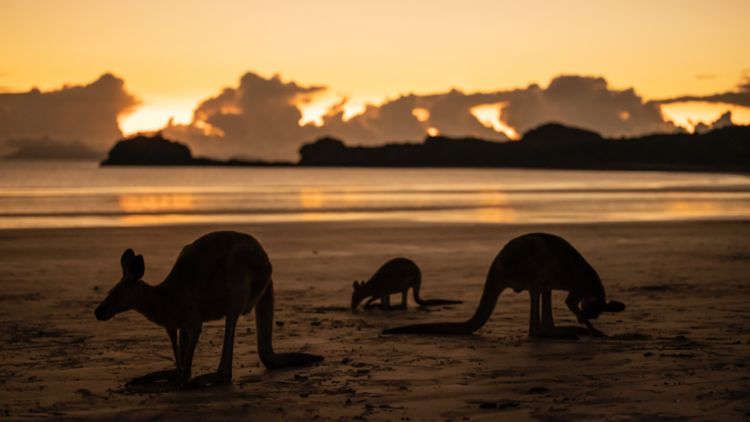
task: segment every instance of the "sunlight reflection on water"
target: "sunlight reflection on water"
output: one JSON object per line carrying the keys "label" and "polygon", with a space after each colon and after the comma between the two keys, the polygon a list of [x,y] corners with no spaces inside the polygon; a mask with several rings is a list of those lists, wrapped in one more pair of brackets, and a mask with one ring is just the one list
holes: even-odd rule
{"label": "sunlight reflection on water", "polygon": [[99,168],[93,163],[14,163],[0,166],[0,228],[133,226],[184,224],[318,221],[379,220],[461,223],[532,223],[644,221],[691,219],[750,219],[750,178],[742,175],[641,172],[602,172],[478,169],[316,169],[295,168],[273,169],[249,168]]}

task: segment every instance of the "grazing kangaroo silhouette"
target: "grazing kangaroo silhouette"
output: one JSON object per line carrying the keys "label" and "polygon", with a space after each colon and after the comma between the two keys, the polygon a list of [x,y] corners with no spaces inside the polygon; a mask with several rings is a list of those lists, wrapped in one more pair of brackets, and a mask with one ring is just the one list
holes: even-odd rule
{"label": "grazing kangaroo silhouette", "polygon": [[[267,255],[257,240],[250,235],[228,231],[208,233],[183,248],[169,274],[161,284],[153,286],[142,281],[145,269],[143,257],[128,249],[121,257],[123,276],[97,308],[95,314],[98,320],[109,320],[117,314],[134,309],[151,321],[165,328],[170,339],[176,363],[176,369],[154,372],[132,380],[126,385],[133,385],[163,381],[171,382],[185,388],[201,387],[209,384],[231,382],[233,347],[236,325],[240,315],[246,315],[255,307],[258,352],[262,363],[270,369],[318,362],[324,357],[305,353],[275,353],[272,344],[274,297],[271,264]],[[226,316],[225,332],[221,359],[217,372],[202,375],[190,380],[192,361],[203,322],[221,319]]]}
{"label": "grazing kangaroo silhouette", "polygon": [[[605,291],[598,275],[575,248],[558,236],[542,233],[525,234],[512,240],[499,252],[491,265],[479,305],[474,315],[467,322],[421,324],[385,330],[382,334],[448,334],[461,335],[470,334],[481,328],[489,319],[500,295],[506,288],[511,288],[517,293],[528,289],[531,301],[529,335],[533,337],[549,337],[578,338],[576,333],[583,334],[582,327],[555,327],[552,314],[551,290],[563,290],[569,292],[565,302],[568,307],[587,328],[588,332],[595,337],[604,335],[590,324],[590,319],[596,319],[603,312],[619,312],[625,309],[625,305],[615,301],[607,303]],[[540,316],[540,295],[542,300],[541,321]]]}
{"label": "grazing kangaroo silhouette", "polygon": [[[464,302],[458,301],[434,299],[430,300],[424,300],[419,297],[419,292],[421,281],[421,272],[414,262],[405,258],[396,258],[387,262],[377,270],[375,274],[366,282],[361,283],[354,281],[353,285],[354,289],[351,304],[352,309],[356,309],[360,302],[366,298],[371,297],[364,305],[364,309],[369,309],[374,300],[380,299],[380,308],[385,309],[406,309],[408,290],[412,287],[414,299],[420,306],[428,306],[454,304],[459,304]],[[390,294],[402,293],[402,305],[390,307]]]}

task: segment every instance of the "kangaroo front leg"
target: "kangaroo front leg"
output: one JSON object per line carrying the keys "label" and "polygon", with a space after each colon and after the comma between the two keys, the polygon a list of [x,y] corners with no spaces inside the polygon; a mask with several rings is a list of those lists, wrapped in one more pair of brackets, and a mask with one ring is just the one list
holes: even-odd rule
{"label": "kangaroo front leg", "polygon": [[[578,335],[588,335],[589,332],[586,328],[578,326],[555,326],[553,318],[551,295],[551,291],[542,292],[542,328],[548,330],[555,330],[558,332],[563,331]],[[577,338],[572,335],[568,336],[561,334],[560,337]]]}
{"label": "kangaroo front leg", "polygon": [[600,331],[594,328],[588,319],[584,318],[582,311],[580,310],[579,303],[581,298],[571,292],[567,297],[565,302],[568,307],[573,313],[577,317],[578,321],[584,324],[587,328],[590,334],[595,337],[604,337],[605,335]]}
{"label": "kangaroo front leg", "polygon": [[181,355],[182,372],[180,379],[174,382],[173,384],[181,386],[186,386],[191,376],[192,359],[193,359],[195,349],[201,333],[202,324],[192,329],[181,329],[179,343]]}
{"label": "kangaroo front leg", "polygon": [[555,327],[553,317],[551,299],[551,291],[544,291],[541,293],[542,309],[542,319],[541,324],[543,328],[548,329],[554,329]]}
{"label": "kangaroo front leg", "polygon": [[175,368],[173,369],[152,372],[144,376],[131,379],[125,386],[132,386],[144,384],[153,383],[160,381],[173,382],[181,378],[181,362],[179,352],[177,337],[177,329],[166,329],[168,335],[170,339],[175,359]]}
{"label": "kangaroo front leg", "polygon": [[529,335],[533,337],[542,337],[542,329],[540,321],[540,293],[530,288],[529,292],[530,296],[530,312],[529,331]]}
{"label": "kangaroo front leg", "polygon": [[363,308],[366,309],[371,309],[372,307],[371,303],[375,300],[379,299],[376,297],[371,297],[365,304]]}
{"label": "kangaroo front leg", "polygon": [[385,310],[389,310],[390,308],[390,296],[387,292],[381,296],[380,305],[381,309]]}

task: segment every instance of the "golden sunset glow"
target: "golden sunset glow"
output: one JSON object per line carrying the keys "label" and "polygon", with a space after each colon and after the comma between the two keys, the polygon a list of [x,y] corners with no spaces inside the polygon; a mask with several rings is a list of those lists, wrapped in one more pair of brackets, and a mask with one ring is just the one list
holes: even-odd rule
{"label": "golden sunset glow", "polygon": [[140,106],[136,112],[129,114],[121,115],[118,120],[121,130],[126,134],[132,134],[142,131],[152,131],[161,129],[172,119],[173,123],[178,124],[189,124],[193,117],[193,109],[196,104],[188,102],[174,102],[166,99],[155,104],[147,104]]}
{"label": "golden sunset glow", "polygon": [[118,199],[120,209],[128,213],[154,212],[158,212],[182,210],[190,210],[193,206],[193,195],[120,195]]}
{"label": "golden sunset glow", "polygon": [[429,127],[427,130],[428,135],[434,137],[439,136],[440,134],[440,133],[437,129],[433,127]]}
{"label": "golden sunset glow", "polygon": [[412,114],[416,117],[419,122],[424,122],[428,120],[429,120],[430,114],[428,110],[423,108],[416,108],[412,110]]}
{"label": "golden sunset glow", "polygon": [[491,206],[507,206],[509,203],[507,195],[506,193],[495,191],[489,191],[485,192],[480,192],[480,203],[484,205]]}
{"label": "golden sunset glow", "polygon": [[118,220],[119,225],[126,226],[131,226],[135,227],[142,226],[170,225],[175,224],[186,224],[195,223],[201,221],[200,217],[189,215],[173,214],[151,215],[144,215],[128,215],[119,217]]}
{"label": "golden sunset glow", "polygon": [[667,203],[662,213],[669,218],[677,219],[680,218],[706,218],[720,216],[726,216],[743,217],[748,215],[750,209],[746,203],[739,201],[735,202],[731,202],[704,200],[698,200],[694,201],[676,201]]}
{"label": "golden sunset glow", "polygon": [[473,107],[470,111],[484,126],[493,128],[499,132],[505,133],[509,139],[516,140],[520,138],[517,132],[512,128],[500,120],[500,113],[503,107],[507,106],[508,102],[501,102],[503,103],[485,104]]}
{"label": "golden sunset glow", "polygon": [[475,211],[475,221],[483,223],[511,223],[515,222],[515,211],[511,208],[504,208],[495,207],[491,208],[480,208]]}
{"label": "golden sunset glow", "polygon": [[[124,89],[136,96],[141,103],[119,117],[120,128],[125,134],[161,129],[171,118],[174,125],[191,123],[194,110],[204,101],[219,96],[225,88],[237,87],[237,80],[249,70],[268,79],[279,74],[283,82],[319,89],[293,100],[301,115],[298,124],[321,126],[325,115],[339,109],[345,122],[364,111],[367,104],[378,105],[409,94],[424,95],[447,92],[453,88],[472,94],[524,88],[534,84],[544,87],[558,75],[602,76],[618,91],[633,88],[644,101],[687,96],[705,96],[734,90],[750,73],[746,42],[750,37],[750,1],[735,0],[672,2],[633,1],[626,6],[592,1],[512,3],[477,0],[469,3],[385,0],[377,5],[336,0],[263,2],[227,0],[208,3],[192,0],[176,3],[168,1],[26,1],[0,0],[0,92],[26,92],[35,87],[43,91],[58,90],[67,85],[85,85],[108,71],[125,82]],[[750,122],[748,108],[690,103],[664,105],[664,116],[691,130],[697,121],[708,123],[730,108],[736,124]],[[502,103],[478,105],[471,111],[482,124],[517,140],[519,132],[498,118]],[[411,110],[421,123],[433,117],[427,107]],[[620,113],[621,120],[632,120],[631,112]],[[224,108],[226,114],[242,113],[240,109]],[[259,98],[270,93],[255,92],[249,98]],[[513,43],[497,43],[513,34]]]}
{"label": "golden sunset glow", "polygon": [[310,209],[321,208],[324,202],[324,193],[319,189],[309,188],[305,188],[300,191],[299,196],[299,202],[301,207],[306,209]]}
{"label": "golden sunset glow", "polygon": [[662,112],[667,120],[671,120],[677,125],[686,129],[690,132],[693,132],[696,125],[700,122],[708,125],[717,120],[720,116],[728,111],[732,111],[732,123],[737,124],[746,125],[750,124],[750,108],[728,104],[699,102],[684,102],[680,103],[666,104],[661,106]]}

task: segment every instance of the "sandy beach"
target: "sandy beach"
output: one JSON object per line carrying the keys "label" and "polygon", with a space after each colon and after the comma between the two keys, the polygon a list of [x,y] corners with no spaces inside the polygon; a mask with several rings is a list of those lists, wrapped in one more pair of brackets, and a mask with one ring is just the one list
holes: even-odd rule
{"label": "sandy beach", "polygon": [[[562,225],[423,224],[390,222],[317,223],[86,229],[0,230],[0,420],[109,420],[132,421],[184,420],[455,421],[469,420],[614,421],[742,421],[750,418],[750,222],[716,221]],[[276,299],[274,346],[277,352],[304,351],[325,356],[320,364],[281,370],[266,370],[257,357],[254,317],[240,319],[234,354],[233,383],[181,392],[166,384],[125,388],[131,378],[172,366],[172,353],[164,330],[132,311],[105,322],[97,321],[92,311],[121,276],[119,257],[128,247],[145,256],[147,283],[158,284],[168,272],[182,247],[209,231],[229,229],[249,233],[261,242],[273,262]],[[605,314],[593,324],[610,337],[573,340],[530,339],[528,335],[529,295],[505,290],[489,323],[472,336],[381,336],[381,330],[414,323],[465,320],[475,311],[490,262],[507,241],[518,235],[537,231],[559,234],[575,246],[600,274],[610,299],[624,302],[628,308],[620,314]],[[353,280],[367,280],[381,264],[400,255],[414,260],[423,271],[422,298],[463,299],[463,304],[419,310],[410,296],[408,311],[349,310]],[[193,375],[216,370],[220,356],[224,321],[205,324],[193,365]],[[563,303],[565,292],[553,293],[556,323],[577,323]]]}

